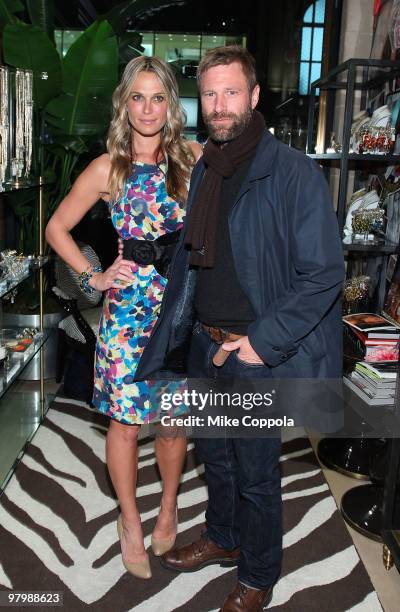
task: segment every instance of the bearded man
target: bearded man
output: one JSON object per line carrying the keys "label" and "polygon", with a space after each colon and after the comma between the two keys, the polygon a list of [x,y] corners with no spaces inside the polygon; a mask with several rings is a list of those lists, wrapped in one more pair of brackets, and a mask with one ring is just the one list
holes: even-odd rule
{"label": "bearded man", "polygon": [[[188,277],[195,275],[194,303],[197,320],[193,332],[188,364],[188,375],[194,379],[226,377],[289,378],[340,378],[342,358],[340,297],[344,273],[343,258],[337,223],[327,184],[317,164],[303,154],[280,143],[266,130],[263,117],[256,109],[259,96],[254,60],[247,50],[235,45],[210,50],[199,63],[198,80],[204,121],[210,134],[203,155],[193,171],[188,206],[188,222],[172,268],[169,290],[157,330],[147,353],[147,371],[162,361],[163,349],[172,347],[171,330],[183,328],[182,317],[172,313],[185,311],[181,295],[189,296]],[[282,507],[279,463],[281,447],[281,438],[204,438],[194,440],[198,459],[204,463],[209,499],[206,514],[206,528],[197,541],[166,553],[160,560],[164,567],[181,572],[192,572],[211,564],[238,565],[238,580],[235,588],[222,605],[221,612],[262,611],[268,604],[281,569],[282,551]]]}

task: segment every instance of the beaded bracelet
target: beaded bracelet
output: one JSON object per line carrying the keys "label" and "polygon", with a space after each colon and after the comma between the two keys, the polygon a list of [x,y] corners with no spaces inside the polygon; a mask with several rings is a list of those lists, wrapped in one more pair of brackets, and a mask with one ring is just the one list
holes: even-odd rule
{"label": "beaded bracelet", "polygon": [[94,293],[95,289],[89,285],[89,282],[92,277],[94,273],[100,273],[103,271],[101,266],[91,266],[91,267],[83,271],[78,277],[80,287],[83,292],[89,295],[91,295]]}

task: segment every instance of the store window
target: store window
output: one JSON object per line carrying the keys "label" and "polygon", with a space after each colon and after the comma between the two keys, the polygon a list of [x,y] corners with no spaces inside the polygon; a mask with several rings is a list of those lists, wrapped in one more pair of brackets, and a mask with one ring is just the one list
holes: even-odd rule
{"label": "store window", "polygon": [[[144,49],[143,54],[147,56],[154,55],[169,63],[174,70],[177,78],[182,105],[185,110],[187,117],[186,129],[195,131],[197,127],[199,110],[196,76],[197,68],[201,58],[210,49],[220,46],[234,44],[246,47],[246,36],[232,36],[220,34],[184,33],[143,31],[139,33],[142,40],[141,44]],[[61,56],[65,56],[69,48],[81,34],[82,30],[56,30],[55,35],[56,46]]]}
{"label": "store window", "polygon": [[144,49],[143,55],[148,56],[152,56],[153,54],[155,43],[155,33],[153,32],[147,33],[149,32],[145,33],[140,33],[142,40],[141,45]]}
{"label": "store window", "polygon": [[64,57],[66,54],[69,48],[79,37],[83,32],[83,30],[55,30],[55,35],[54,33],[55,39],[56,47],[60,55],[60,56]]}
{"label": "store window", "polygon": [[[301,41],[301,55],[299,81],[299,93],[302,95],[308,95],[309,91],[310,83],[319,78],[321,73],[321,68],[323,44],[325,13],[325,0],[318,0],[309,6],[304,15],[303,21]],[[316,91],[318,96],[319,90]]]}
{"label": "store window", "polygon": [[142,32],[142,45],[146,48],[146,41],[149,45],[151,39],[153,43],[153,54],[170,64],[174,70],[177,78],[181,99],[181,103],[185,110],[187,117],[186,128],[188,132],[196,130],[198,122],[199,108],[196,75],[199,62],[208,49],[230,44],[237,44],[246,47],[246,38],[242,36],[229,36],[216,34],[184,33]]}

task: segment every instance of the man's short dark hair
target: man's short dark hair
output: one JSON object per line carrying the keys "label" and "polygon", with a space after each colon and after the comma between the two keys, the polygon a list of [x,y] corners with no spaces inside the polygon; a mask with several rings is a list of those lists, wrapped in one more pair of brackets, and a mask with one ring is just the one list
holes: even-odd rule
{"label": "man's short dark hair", "polygon": [[228,65],[235,62],[240,63],[248,83],[249,90],[251,93],[257,83],[257,79],[255,61],[252,55],[245,48],[238,45],[231,45],[227,46],[221,46],[208,50],[204,57],[201,60],[197,72],[197,80],[199,88],[201,87],[201,81],[202,77],[206,71],[213,67],[221,65]]}

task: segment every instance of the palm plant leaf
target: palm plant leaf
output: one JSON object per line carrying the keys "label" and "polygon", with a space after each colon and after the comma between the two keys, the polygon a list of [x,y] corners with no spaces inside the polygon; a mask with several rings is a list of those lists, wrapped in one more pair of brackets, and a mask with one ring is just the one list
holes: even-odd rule
{"label": "palm plant leaf", "polygon": [[0,28],[2,28],[7,24],[15,22],[17,19],[14,14],[20,12],[24,10],[24,5],[18,0],[0,0]]}
{"label": "palm plant leaf", "polygon": [[53,42],[54,39],[54,15],[55,13],[54,0],[26,0],[26,3],[31,23],[41,28]]}
{"label": "palm plant leaf", "polygon": [[110,120],[111,102],[111,94],[105,99],[89,95],[81,99],[71,94],[62,94],[47,104],[46,111],[46,119],[49,124],[57,129],[63,134],[77,136],[86,136],[98,134],[104,132]]}
{"label": "palm plant leaf", "polygon": [[98,133],[105,129],[109,120],[109,112],[111,105],[111,95],[117,83],[118,50],[116,37],[108,21],[96,21],[80,36],[70,48],[63,61],[63,93],[46,106],[47,119],[50,124],[68,135],[86,135]]}
{"label": "palm plant leaf", "polygon": [[62,77],[60,58],[54,46],[48,37],[39,27],[30,25],[18,21],[5,26],[3,34],[3,49],[5,61],[12,66],[32,70],[34,75],[34,101],[41,109],[50,100],[60,93]]}

